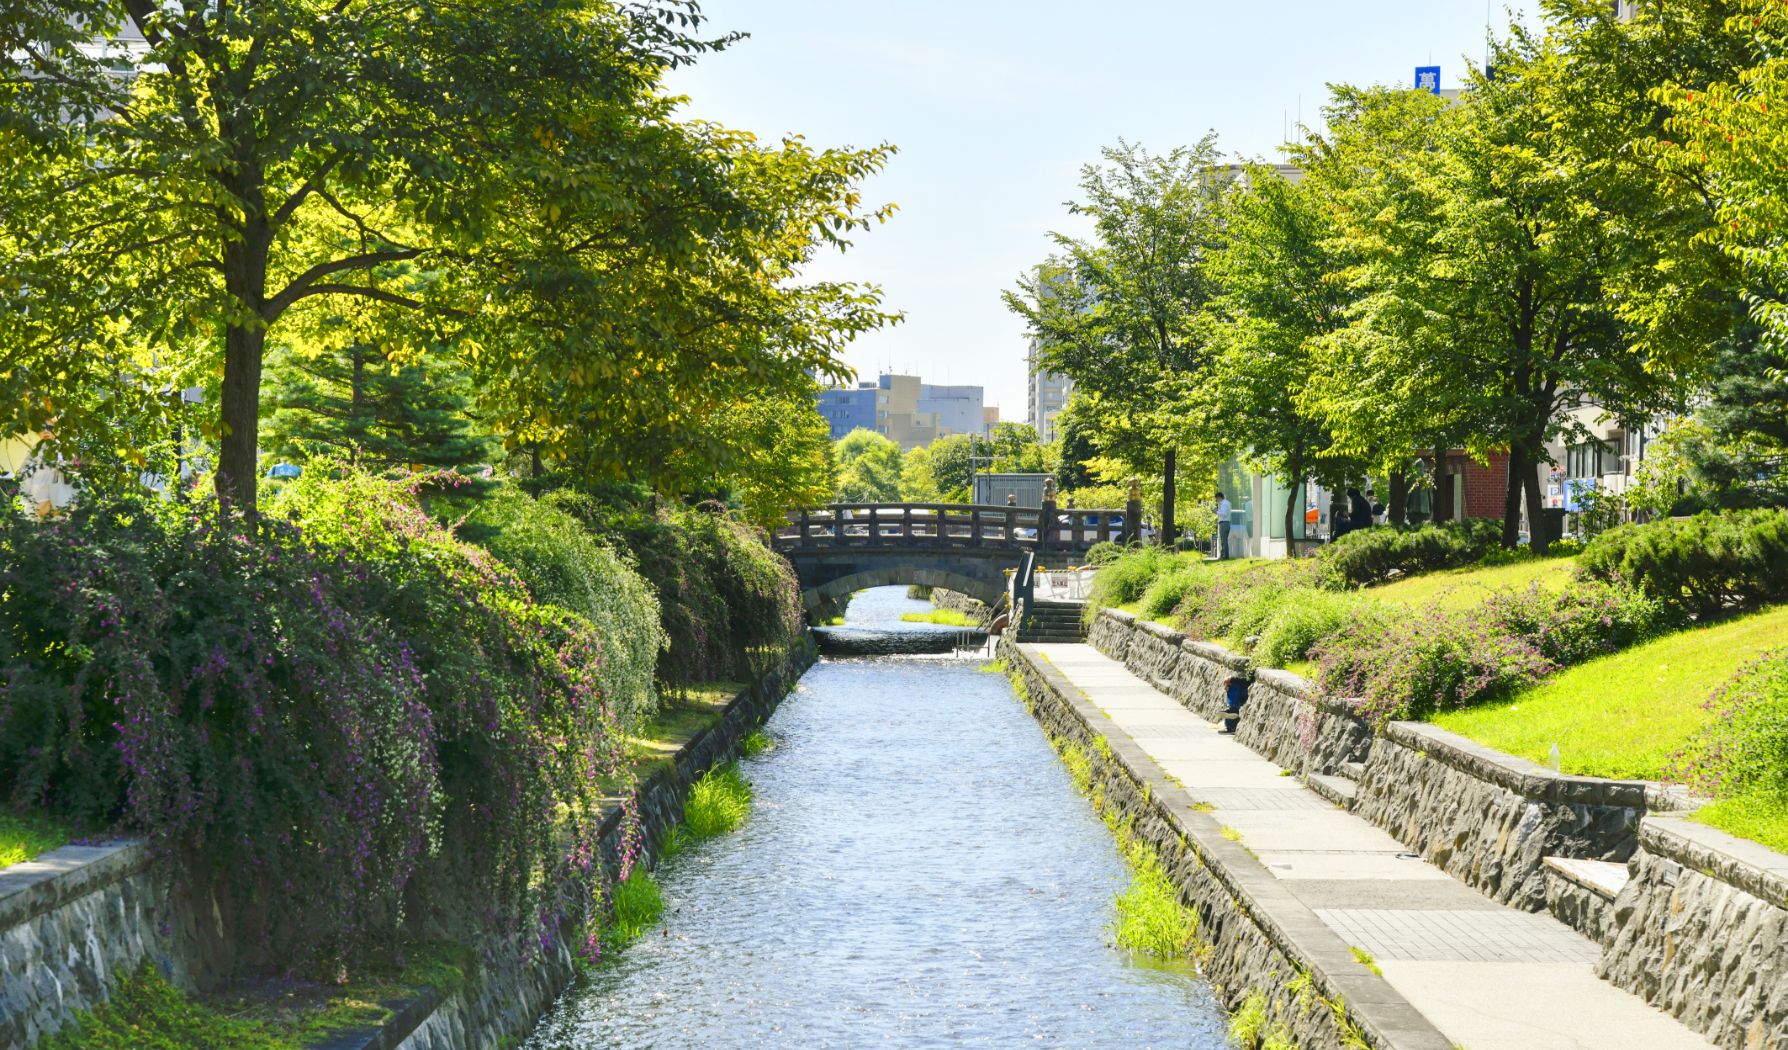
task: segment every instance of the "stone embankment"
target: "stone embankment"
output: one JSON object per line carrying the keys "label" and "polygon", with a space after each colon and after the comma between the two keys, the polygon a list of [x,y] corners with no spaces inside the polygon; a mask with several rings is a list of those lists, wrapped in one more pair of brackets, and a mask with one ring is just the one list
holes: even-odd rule
{"label": "stone embankment", "polygon": [[1490,899],[1522,910],[1549,913],[1603,948],[1596,973],[1729,1050],[1788,1046],[1788,857],[1682,818],[1693,803],[1678,790],[1657,783],[1565,775],[1420,722],[1392,722],[1374,732],[1347,699],[1323,696],[1312,683],[1284,671],[1252,668],[1241,656],[1118,611],[1105,610],[1088,634],[1092,645],[1206,720],[1221,715],[1221,677],[1238,671],[1251,677],[1250,698],[1236,738],[1256,752],[1305,777],[1312,789],[1383,829],[1415,853]]}
{"label": "stone embankment", "polygon": [[[205,906],[182,902],[172,894],[172,872],[136,841],[102,846],[69,846],[0,871],[0,1045],[26,1050],[63,1026],[75,1013],[102,1004],[115,984],[149,960],[176,986],[193,991],[227,969],[228,943]],[[332,1034],[327,1040],[330,1050],[455,1050],[502,1045],[526,1033],[576,975],[574,931],[568,924],[541,954],[485,957],[461,987],[443,996],[430,989],[397,1006],[385,1025],[362,1032]],[[665,832],[679,820],[687,789],[707,770],[736,756],[743,738],[764,722],[814,659],[812,638],[805,638],[782,665],[736,696],[714,723],[683,746],[672,766],[640,787],[637,830],[626,825],[618,805],[606,817],[601,836],[605,876],[613,871],[632,834],[648,857]],[[595,888],[583,882],[562,889],[567,901],[586,902]]]}

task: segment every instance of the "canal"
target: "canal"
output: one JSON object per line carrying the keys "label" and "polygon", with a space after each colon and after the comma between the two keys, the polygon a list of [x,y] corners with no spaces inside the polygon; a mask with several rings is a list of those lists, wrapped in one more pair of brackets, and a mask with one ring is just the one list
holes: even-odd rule
{"label": "canal", "polygon": [[[768,722],[775,748],[742,764],[755,792],[751,817],[739,831],[688,848],[658,871],[667,905],[662,926],[568,991],[526,1044],[532,1050],[580,1047],[1045,1045],[1219,1048],[1225,1045],[1222,1011],[1188,965],[1155,963],[1112,947],[1108,924],[1129,875],[1110,834],[1072,784],[1050,747],[1003,677],[978,669],[985,658],[944,656],[828,657],[811,669]],[[851,628],[900,627],[899,613],[931,606],[906,599],[900,587],[859,593],[846,618]]]}

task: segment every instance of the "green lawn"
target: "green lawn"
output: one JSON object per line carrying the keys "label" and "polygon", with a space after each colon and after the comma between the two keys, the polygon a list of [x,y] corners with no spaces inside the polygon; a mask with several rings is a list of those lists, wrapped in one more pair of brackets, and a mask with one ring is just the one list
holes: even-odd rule
{"label": "green lawn", "polygon": [[1516,696],[1511,702],[1440,714],[1433,719],[1436,725],[1508,753],[1544,764],[1553,743],[1558,744],[1563,772],[1606,777],[1658,778],[1669,755],[1710,718],[1702,705],[1711,692],[1762,651],[1781,646],[1788,637],[1788,605],[1749,616],[1665,636],[1640,646],[1572,668]]}
{"label": "green lawn", "polygon": [[1388,603],[1406,606],[1424,606],[1437,599],[1445,609],[1465,609],[1477,604],[1495,590],[1525,590],[1536,582],[1551,590],[1561,590],[1570,579],[1576,562],[1571,558],[1534,558],[1503,565],[1431,572],[1366,589],[1363,593]]}
{"label": "green lawn", "polygon": [[64,845],[69,839],[68,829],[45,817],[37,815],[22,815],[0,810],[0,868],[19,863]]}

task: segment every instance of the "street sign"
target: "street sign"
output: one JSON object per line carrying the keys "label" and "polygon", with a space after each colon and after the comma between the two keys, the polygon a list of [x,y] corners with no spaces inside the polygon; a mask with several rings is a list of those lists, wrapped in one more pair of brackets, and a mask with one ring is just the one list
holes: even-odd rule
{"label": "street sign", "polygon": [[1415,67],[1415,88],[1438,95],[1440,91],[1441,66],[1433,66]]}

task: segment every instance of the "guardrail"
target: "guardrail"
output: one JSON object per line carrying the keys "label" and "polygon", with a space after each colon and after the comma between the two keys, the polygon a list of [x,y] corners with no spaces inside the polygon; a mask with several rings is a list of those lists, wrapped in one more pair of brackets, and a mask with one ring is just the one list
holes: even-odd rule
{"label": "guardrail", "polygon": [[771,541],[777,550],[836,547],[880,548],[911,547],[1007,547],[1069,551],[1086,550],[1098,542],[1119,541],[1136,535],[1138,523],[1122,509],[1033,508],[947,503],[881,504],[863,503],[799,509],[788,513],[789,524],[776,531]]}

